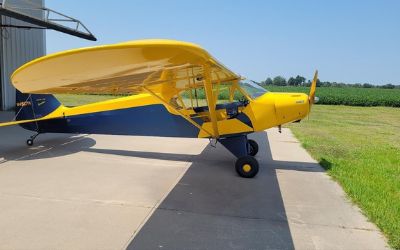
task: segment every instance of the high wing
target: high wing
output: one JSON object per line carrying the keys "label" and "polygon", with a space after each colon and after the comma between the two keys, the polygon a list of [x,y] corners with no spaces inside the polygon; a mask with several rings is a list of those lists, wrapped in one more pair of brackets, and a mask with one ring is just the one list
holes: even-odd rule
{"label": "high wing", "polygon": [[142,40],[116,44],[78,49],[57,53],[42,57],[25,64],[15,71],[11,78],[13,85],[23,93],[55,94],[59,93],[94,94],[135,94],[144,92],[143,86],[156,90],[164,85],[181,90],[193,87],[198,84],[203,84],[203,79],[207,73],[212,83],[236,80],[241,78],[221,64],[206,51],[197,45],[185,42],[170,40]]}
{"label": "high wing", "polygon": [[[11,77],[12,84],[22,93],[39,94],[59,94],[63,93],[80,94],[109,94],[120,95],[143,94],[150,95],[166,106],[169,110],[179,115],[211,137],[219,138],[216,110],[216,101],[218,94],[213,88],[214,84],[224,83],[237,84],[240,77],[221,64],[200,46],[190,43],[172,40],[140,40],[110,45],[91,47],[66,51],[53,54],[36,59],[18,68]],[[175,108],[170,102],[171,97],[176,96],[180,91],[200,87],[204,87],[213,131],[211,132],[200,126],[186,113]],[[52,113],[37,119],[10,122],[1,124],[0,126],[5,126],[63,117],[67,115],[78,115],[108,109],[107,105],[97,104],[94,108],[85,106],[70,108],[62,106]]]}

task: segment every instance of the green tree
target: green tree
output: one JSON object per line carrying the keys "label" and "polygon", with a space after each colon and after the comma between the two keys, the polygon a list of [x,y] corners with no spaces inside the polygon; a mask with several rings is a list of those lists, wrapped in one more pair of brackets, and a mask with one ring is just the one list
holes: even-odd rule
{"label": "green tree", "polygon": [[291,86],[297,86],[297,83],[295,78],[291,77],[290,77],[287,82],[288,85]]}
{"label": "green tree", "polygon": [[272,85],[273,84],[273,80],[269,77],[264,81],[264,85]]}
{"label": "green tree", "polygon": [[388,89],[394,89],[396,86],[392,84],[384,84],[386,85],[382,85],[381,88]]}
{"label": "green tree", "polygon": [[373,88],[374,86],[373,85],[368,83],[364,83],[363,86],[363,88]]}
{"label": "green tree", "polygon": [[302,76],[298,75],[297,75],[295,79],[295,85],[297,86],[304,85],[304,84],[306,80],[306,78]]}
{"label": "green tree", "polygon": [[280,86],[285,86],[286,84],[286,79],[284,77],[280,76],[276,76],[273,80],[273,85]]}
{"label": "green tree", "polygon": [[299,75],[298,74],[295,78],[291,77],[288,79],[287,84],[290,86],[298,86],[305,85],[306,81],[306,78]]}

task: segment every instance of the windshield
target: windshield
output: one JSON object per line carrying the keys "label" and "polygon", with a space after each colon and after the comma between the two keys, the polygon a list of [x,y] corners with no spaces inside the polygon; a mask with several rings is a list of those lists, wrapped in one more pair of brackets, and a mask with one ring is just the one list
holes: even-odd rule
{"label": "windshield", "polygon": [[254,99],[262,95],[267,92],[268,92],[265,88],[261,87],[257,82],[250,80],[243,80],[239,82],[240,87],[252,98]]}

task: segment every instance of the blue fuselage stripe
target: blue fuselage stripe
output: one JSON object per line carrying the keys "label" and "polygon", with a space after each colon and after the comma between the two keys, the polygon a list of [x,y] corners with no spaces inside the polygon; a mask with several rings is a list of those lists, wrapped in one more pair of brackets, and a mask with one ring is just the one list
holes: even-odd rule
{"label": "blue fuselage stripe", "polygon": [[[197,138],[200,130],[188,122],[180,116],[172,114],[160,103],[155,105],[151,105],[108,111],[99,112],[95,113],[73,116],[57,119],[42,121],[38,122],[41,133],[78,133],[101,134],[124,135],[154,136],[173,137],[180,137]],[[25,124],[24,128],[32,130],[36,129],[36,124]],[[203,121],[199,119],[194,120],[201,126]]]}

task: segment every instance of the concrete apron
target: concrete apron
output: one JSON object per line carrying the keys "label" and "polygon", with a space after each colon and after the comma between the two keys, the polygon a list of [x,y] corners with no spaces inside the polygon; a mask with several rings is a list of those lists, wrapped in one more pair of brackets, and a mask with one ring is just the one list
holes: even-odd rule
{"label": "concrete apron", "polygon": [[[244,179],[237,176],[234,170],[234,157],[218,144],[216,148],[209,147],[207,140],[192,139],[91,135],[70,135],[50,134],[42,135],[37,139],[34,147],[28,148],[24,143],[31,133],[15,126],[0,129],[0,249],[122,249],[127,247],[137,249],[241,249],[245,248],[262,249],[270,248],[289,249],[383,249],[386,245],[385,240],[376,227],[367,221],[357,208],[348,202],[339,186],[329,178],[315,162],[300,146],[288,129],[279,135],[275,129],[251,135],[260,144],[260,152],[257,158],[260,163],[260,174],[254,179]],[[0,119],[9,119],[10,115],[2,113]]]}

